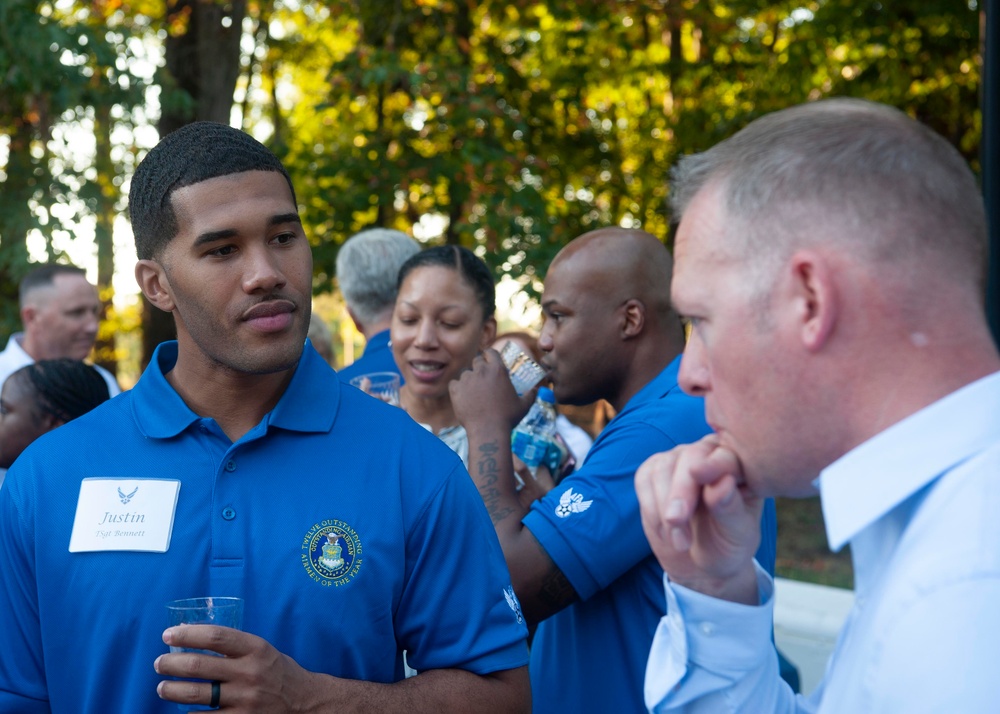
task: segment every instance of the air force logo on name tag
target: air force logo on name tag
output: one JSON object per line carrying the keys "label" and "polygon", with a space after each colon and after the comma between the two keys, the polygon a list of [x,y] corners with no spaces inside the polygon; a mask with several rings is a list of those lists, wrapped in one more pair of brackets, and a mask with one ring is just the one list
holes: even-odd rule
{"label": "air force logo on name tag", "polygon": [[356,576],[362,564],[362,544],[356,532],[345,522],[335,519],[325,519],[311,527],[302,541],[301,556],[302,565],[311,579],[321,585],[339,587],[347,584]]}
{"label": "air force logo on name tag", "polygon": [[129,551],[165,553],[169,548],[180,485],[180,481],[175,479],[110,478],[93,477],[82,479],[69,546],[69,552]]}

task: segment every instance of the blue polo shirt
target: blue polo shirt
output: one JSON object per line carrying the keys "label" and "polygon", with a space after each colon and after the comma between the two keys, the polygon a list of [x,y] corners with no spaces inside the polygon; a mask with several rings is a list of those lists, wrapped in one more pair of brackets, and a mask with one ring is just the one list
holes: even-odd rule
{"label": "blue polo shirt", "polygon": [[400,371],[394,360],[390,345],[390,331],[386,330],[376,334],[367,342],[362,356],[351,364],[336,371],[342,382],[348,383],[355,377],[376,372],[393,372],[400,375]]}
{"label": "blue polo shirt", "polygon": [[[0,502],[0,712],[177,712],[177,706],[157,698],[153,659],[165,652],[166,602],[192,596],[236,596],[245,599],[244,630],[259,635],[307,669],[347,678],[389,683],[403,678],[402,650],[416,669],[458,668],[481,674],[523,666],[527,661],[525,630],[494,529],[472,482],[455,454],[402,411],[343,387],[333,372],[308,344],[285,394],[271,412],[235,444],[214,423],[193,413],[163,377],[176,361],[177,343],[161,344],[136,388],[37,440],[9,471]],[[181,483],[167,552],[68,552],[82,478],[119,479],[123,499],[109,498],[108,512],[130,512],[123,500],[148,479],[177,479]]]}
{"label": "blue polo shirt", "polygon": [[[643,677],[653,635],[665,609],[661,570],[642,531],[634,480],[636,469],[652,454],[698,440],[711,431],[704,419],[703,399],[685,395],[676,382],[680,356],[634,396],[597,437],[583,465],[533,506],[523,521],[576,590],[581,599],[541,623],[532,642],[530,672],[535,713],[567,712],[603,714],[610,712],[644,712]],[[776,525],[773,501],[768,502],[762,521],[762,541],[757,560],[773,573],[776,542]]]}

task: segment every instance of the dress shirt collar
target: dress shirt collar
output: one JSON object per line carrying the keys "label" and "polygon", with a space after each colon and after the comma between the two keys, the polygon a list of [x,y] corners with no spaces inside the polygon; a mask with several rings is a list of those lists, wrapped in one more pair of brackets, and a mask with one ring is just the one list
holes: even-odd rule
{"label": "dress shirt collar", "polygon": [[16,355],[25,365],[33,363],[35,361],[23,348],[22,343],[24,336],[24,332],[18,332],[10,335],[6,347],[5,351]]}
{"label": "dress shirt collar", "polygon": [[823,470],[818,480],[829,545],[836,552],[861,532],[943,473],[1000,438],[1000,371],[971,383],[897,423],[852,450]]}
{"label": "dress shirt collar", "polygon": [[[334,372],[307,341],[298,365],[290,383],[276,406],[264,419],[262,424],[265,428],[276,427],[299,432],[325,432],[330,430],[337,414],[340,398],[340,383]],[[165,378],[165,374],[171,370],[176,362],[178,349],[176,340],[158,345],[149,365],[132,391],[133,415],[141,431],[150,438],[169,438],[177,435],[202,418],[189,408]],[[256,435],[257,427],[246,436]]]}

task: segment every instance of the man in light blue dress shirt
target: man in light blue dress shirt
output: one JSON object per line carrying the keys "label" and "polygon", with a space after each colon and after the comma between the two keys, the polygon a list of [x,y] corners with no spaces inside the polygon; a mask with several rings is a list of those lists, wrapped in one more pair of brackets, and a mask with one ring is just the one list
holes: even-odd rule
{"label": "man in light blue dress shirt", "polygon": [[[705,153],[683,159],[673,173],[672,204],[680,221],[676,241],[672,301],[693,327],[678,376],[684,390],[704,397],[713,436],[650,458],[635,477],[645,532],[665,572],[667,614],[659,624],[646,670],[645,705],[653,712],[985,712],[1000,708],[1000,442],[1000,358],[984,317],[985,214],[977,183],[959,153],[940,137],[895,109],[859,100],[839,99],[812,103],[768,115]],[[770,639],[774,582],[751,560],[762,499],[769,496],[806,496],[820,492],[831,548],[851,544],[857,596],[819,688],[806,700],[782,684]]]}

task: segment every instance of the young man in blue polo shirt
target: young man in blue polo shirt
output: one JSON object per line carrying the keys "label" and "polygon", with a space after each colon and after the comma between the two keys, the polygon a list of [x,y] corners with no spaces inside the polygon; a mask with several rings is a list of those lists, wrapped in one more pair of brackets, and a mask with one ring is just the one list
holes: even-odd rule
{"label": "young man in blue polo shirt", "polygon": [[[529,702],[523,620],[488,517],[458,458],[403,413],[342,384],[305,340],[310,314],[312,262],[288,175],[275,157],[251,137],[224,125],[197,122],[166,137],[141,163],[132,181],[130,208],[139,258],[135,274],[147,300],[174,315],[179,340],[161,345],[134,390],[35,442],[10,469],[0,506],[0,712],[175,712],[177,703],[244,711],[357,710],[384,711],[526,711]],[[166,627],[166,602],[203,595],[241,597],[245,602],[243,631],[208,625]],[[421,674],[403,679],[402,650]],[[209,650],[222,656],[168,652],[168,646]]]}
{"label": "young man in blue polo shirt", "polygon": [[[657,624],[664,614],[663,575],[643,534],[633,482],[635,471],[651,454],[708,435],[702,400],[683,394],[676,381],[684,338],[682,324],[668,303],[672,259],[656,237],[641,231],[614,228],[591,232],[574,240],[556,256],[547,273],[542,301],[546,321],[538,341],[559,403],[587,404],[603,397],[618,413],[597,438],[582,466],[526,509],[515,493],[509,431],[528,405],[516,398],[498,354],[489,351],[452,387],[452,399],[470,439],[470,471],[489,509],[529,623],[539,623],[531,648],[531,679],[535,712],[643,712],[643,670]],[[776,533],[773,503],[763,517],[759,560],[768,571],[773,571]]]}

